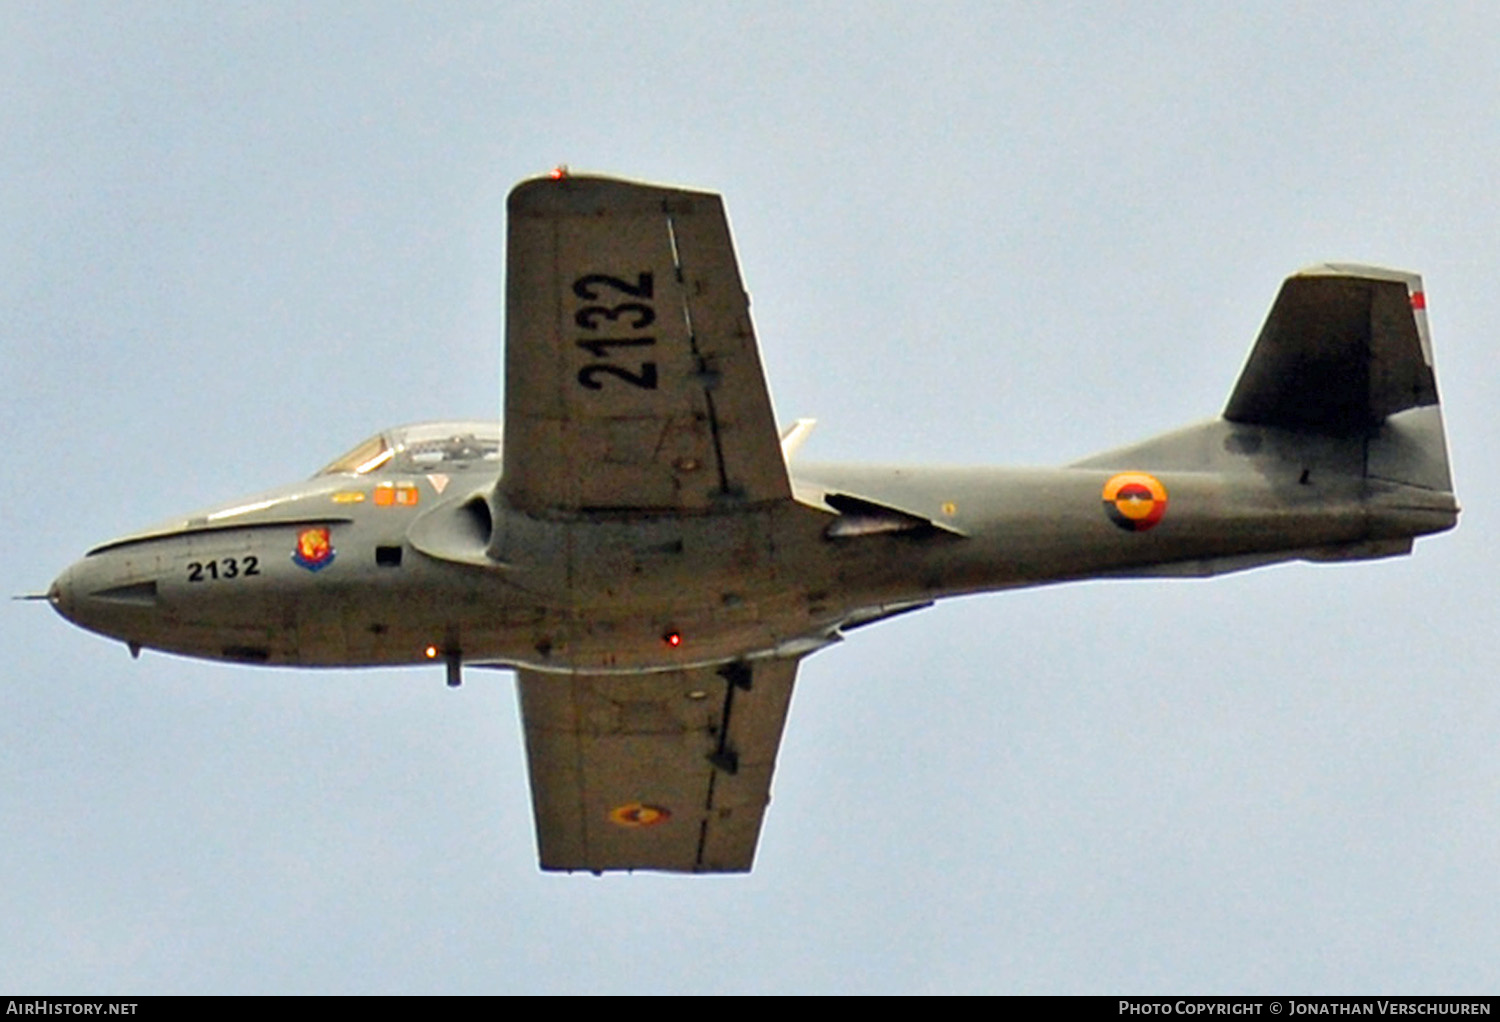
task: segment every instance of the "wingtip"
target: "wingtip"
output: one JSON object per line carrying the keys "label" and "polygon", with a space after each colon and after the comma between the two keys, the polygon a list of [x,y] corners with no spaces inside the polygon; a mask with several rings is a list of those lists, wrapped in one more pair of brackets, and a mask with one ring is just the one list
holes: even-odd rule
{"label": "wingtip", "polygon": [[564,164],[547,173],[522,180],[513,187],[508,198],[508,210],[510,214],[577,212],[607,205],[615,209],[656,209],[664,199],[718,198],[716,193],[674,185],[606,175],[574,172]]}

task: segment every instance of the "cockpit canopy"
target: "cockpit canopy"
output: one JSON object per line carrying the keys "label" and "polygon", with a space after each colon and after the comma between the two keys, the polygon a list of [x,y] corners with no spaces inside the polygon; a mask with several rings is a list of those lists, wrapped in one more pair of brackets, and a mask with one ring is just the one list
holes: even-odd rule
{"label": "cockpit canopy", "polygon": [[365,475],[378,469],[393,473],[459,472],[485,465],[498,469],[500,462],[501,428],[499,421],[453,421],[421,423],[389,429],[366,440],[319,471],[315,477],[339,474]]}

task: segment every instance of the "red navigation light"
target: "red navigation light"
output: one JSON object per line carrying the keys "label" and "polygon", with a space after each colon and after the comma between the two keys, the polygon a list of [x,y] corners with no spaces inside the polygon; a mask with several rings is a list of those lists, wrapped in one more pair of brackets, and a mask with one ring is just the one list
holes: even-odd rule
{"label": "red navigation light", "polygon": [[554,180],[560,180],[568,176],[569,171],[566,164],[558,164],[550,173],[550,177]]}
{"label": "red navigation light", "polygon": [[665,644],[670,647],[675,648],[680,646],[682,642],[682,637],[680,633],[674,630],[668,630],[662,637]]}

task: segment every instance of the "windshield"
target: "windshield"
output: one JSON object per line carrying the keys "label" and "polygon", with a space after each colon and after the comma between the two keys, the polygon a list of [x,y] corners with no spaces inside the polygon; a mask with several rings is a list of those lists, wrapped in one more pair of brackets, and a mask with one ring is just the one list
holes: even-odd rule
{"label": "windshield", "polygon": [[340,474],[366,475],[378,469],[401,473],[444,472],[461,471],[487,463],[498,467],[500,456],[500,426],[499,422],[460,421],[424,423],[391,429],[368,439],[318,472],[317,476]]}

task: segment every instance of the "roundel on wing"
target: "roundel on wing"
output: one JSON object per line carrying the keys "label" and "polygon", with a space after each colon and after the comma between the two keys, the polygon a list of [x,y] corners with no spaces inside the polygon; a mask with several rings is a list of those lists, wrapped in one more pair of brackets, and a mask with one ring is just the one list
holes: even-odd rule
{"label": "roundel on wing", "polygon": [[1168,505],[1168,497],[1165,487],[1154,477],[1148,474],[1132,472],[1115,475],[1106,482],[1102,494],[1105,513],[1119,527],[1128,531],[1141,532],[1150,529],[1162,519]]}
{"label": "roundel on wing", "polygon": [[663,823],[671,818],[671,811],[664,807],[635,802],[617,807],[609,812],[609,819],[615,824],[626,827],[646,827]]}

